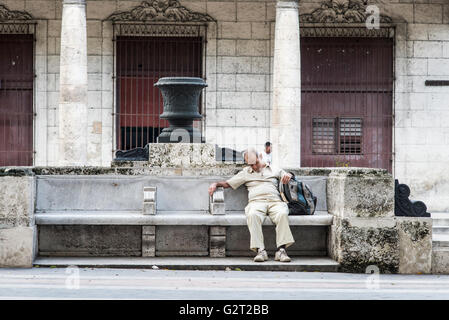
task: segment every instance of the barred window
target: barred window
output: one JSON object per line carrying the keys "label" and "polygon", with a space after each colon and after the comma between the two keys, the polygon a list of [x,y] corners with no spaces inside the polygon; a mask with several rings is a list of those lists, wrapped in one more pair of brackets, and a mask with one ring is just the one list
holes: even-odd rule
{"label": "barred window", "polygon": [[339,146],[340,150],[340,154],[362,154],[362,118],[340,118],[340,141]]}
{"label": "barred window", "polygon": [[362,123],[362,118],[342,118],[337,117],[333,118],[312,118],[312,152],[315,154],[362,154],[362,138],[363,134]]}
{"label": "barred window", "polygon": [[312,133],[313,140],[312,147],[313,153],[318,154],[335,154],[335,118],[314,118],[312,127],[313,132]]}

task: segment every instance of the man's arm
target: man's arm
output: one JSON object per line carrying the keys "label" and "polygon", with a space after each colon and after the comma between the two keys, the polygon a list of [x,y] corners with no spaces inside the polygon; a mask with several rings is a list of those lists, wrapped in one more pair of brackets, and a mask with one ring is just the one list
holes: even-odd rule
{"label": "man's arm", "polygon": [[212,195],[218,187],[229,188],[236,189],[240,186],[245,183],[245,173],[244,171],[240,171],[239,173],[235,175],[231,178],[225,181],[215,182],[217,183],[212,183],[209,188],[209,193],[212,197]]}
{"label": "man's arm", "polygon": [[218,187],[228,188],[232,187],[225,181],[221,181],[219,182],[213,183],[210,185],[208,190],[210,195],[212,196],[214,192],[215,192]]}

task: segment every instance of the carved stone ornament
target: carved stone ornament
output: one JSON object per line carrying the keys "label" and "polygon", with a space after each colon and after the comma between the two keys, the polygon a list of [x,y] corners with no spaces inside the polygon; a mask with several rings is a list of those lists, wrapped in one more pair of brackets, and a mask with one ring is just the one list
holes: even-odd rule
{"label": "carved stone ornament", "polygon": [[4,21],[25,20],[32,20],[33,18],[30,14],[24,11],[17,11],[11,10],[7,7],[4,5],[0,4],[0,21]]}
{"label": "carved stone ornament", "polygon": [[151,0],[149,1],[143,1],[142,4],[129,11],[115,13],[109,16],[106,20],[119,21],[140,21],[147,22],[145,21],[162,22],[203,22],[214,21],[214,19],[208,15],[192,11],[180,4],[178,0]]}
{"label": "carved stone ornament", "polygon": [[[366,12],[367,5],[367,1],[357,0],[326,0],[321,3],[320,7],[307,14],[300,14],[300,21],[303,23],[364,23],[371,14],[372,13]],[[386,15],[379,14],[379,23],[391,23],[392,19]]]}

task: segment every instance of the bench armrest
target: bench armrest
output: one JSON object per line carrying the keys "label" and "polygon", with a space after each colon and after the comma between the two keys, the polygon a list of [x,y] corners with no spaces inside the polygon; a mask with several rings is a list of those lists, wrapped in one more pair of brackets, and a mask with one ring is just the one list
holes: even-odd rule
{"label": "bench armrest", "polygon": [[144,187],[143,196],[143,214],[146,215],[152,215],[156,214],[156,187]]}
{"label": "bench armrest", "polygon": [[213,215],[224,215],[225,213],[224,191],[222,187],[219,187],[213,194],[210,198],[210,213]]}

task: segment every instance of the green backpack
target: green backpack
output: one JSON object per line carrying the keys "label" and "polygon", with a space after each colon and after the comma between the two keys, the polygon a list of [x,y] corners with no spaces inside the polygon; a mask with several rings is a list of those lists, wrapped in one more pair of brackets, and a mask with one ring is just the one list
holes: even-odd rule
{"label": "green backpack", "polygon": [[302,182],[296,179],[293,173],[289,172],[292,174],[292,178],[290,180],[287,184],[282,184],[282,182],[279,182],[279,190],[282,200],[288,204],[289,210],[289,215],[313,215],[316,209],[317,197],[313,195],[313,194],[309,186]]}

